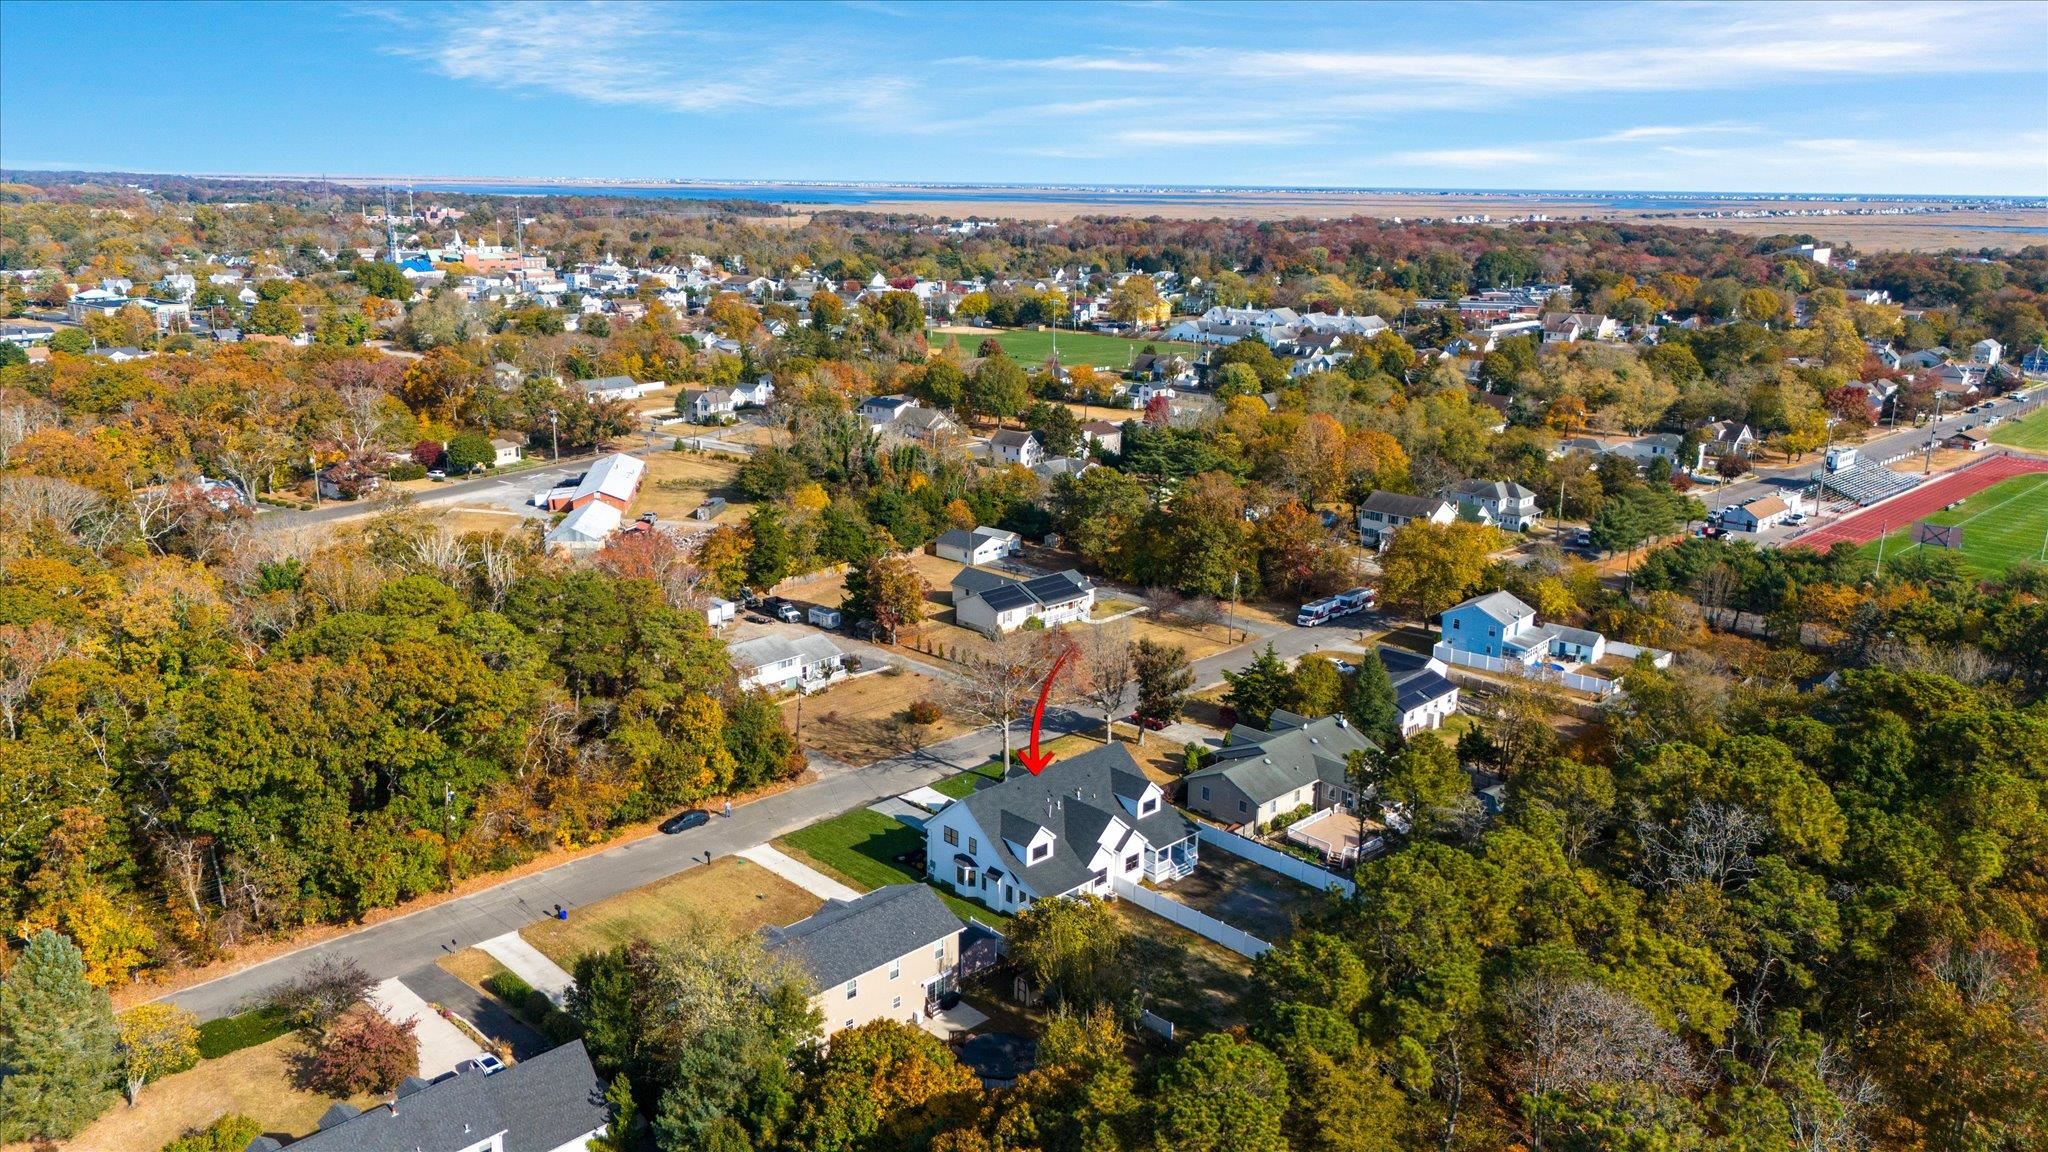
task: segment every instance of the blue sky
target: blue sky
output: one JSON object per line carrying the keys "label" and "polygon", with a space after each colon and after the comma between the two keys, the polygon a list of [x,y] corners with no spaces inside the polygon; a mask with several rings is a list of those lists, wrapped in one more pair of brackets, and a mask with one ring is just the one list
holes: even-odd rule
{"label": "blue sky", "polygon": [[1538,188],[1989,194],[2048,194],[2048,4],[1201,5],[1174,3],[1019,5],[880,2],[790,6],[507,3],[413,4],[0,4],[0,165],[216,173]]}

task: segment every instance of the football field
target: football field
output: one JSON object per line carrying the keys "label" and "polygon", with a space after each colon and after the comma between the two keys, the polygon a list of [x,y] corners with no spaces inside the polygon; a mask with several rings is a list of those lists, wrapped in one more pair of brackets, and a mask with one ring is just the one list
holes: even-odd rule
{"label": "football field", "polygon": [[1991,438],[1993,442],[2035,452],[2048,452],[2048,405],[2035,410],[2023,417],[2003,424],[1992,431]]}
{"label": "football field", "polygon": [[[1963,538],[1960,553],[1965,563],[1982,576],[1994,579],[2019,562],[2040,561],[2048,538],[2048,472],[2010,478],[1965,499],[1958,507],[1934,513],[1924,518],[1927,523],[1962,526]],[[1913,543],[1910,525],[1888,534],[1882,542],[1882,556],[1887,562],[1909,552],[1929,545]],[[1874,558],[1880,555],[1880,542],[1864,545],[1863,553]]]}

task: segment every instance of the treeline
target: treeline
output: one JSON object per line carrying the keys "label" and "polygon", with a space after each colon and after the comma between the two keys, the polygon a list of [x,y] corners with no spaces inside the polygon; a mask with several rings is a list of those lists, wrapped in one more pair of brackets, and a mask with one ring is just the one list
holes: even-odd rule
{"label": "treeline", "polygon": [[[1097,899],[1040,901],[1016,920],[1001,989],[1020,976],[1052,1005],[1033,1069],[993,1092],[919,1029],[880,1021],[810,1046],[820,1024],[801,973],[760,954],[758,943],[700,931],[584,958],[572,1006],[602,1072],[621,1077],[621,1130],[643,1123],[661,1149],[911,1149],[953,1152],[1174,1149],[1178,1152],[1394,1152],[1416,1148],[1730,1151],[1768,1148],[2021,1150],[2048,1138],[2048,1028],[2041,1019],[2041,885],[2048,876],[2048,718],[1995,683],[1974,687],[1929,671],[1855,670],[1821,693],[1715,674],[1710,663],[1628,673],[1628,697],[1569,737],[1549,727],[1539,687],[1505,694],[1454,752],[1429,733],[1358,769],[1414,818],[1389,851],[1357,870],[1357,896],[1327,899],[1254,966],[1246,1026],[1163,1044],[1135,1019],[1176,968]],[[1476,808],[1458,761],[1484,763],[1508,779],[1507,809],[1489,821]],[[1255,694],[1248,675],[1233,690],[1247,705]]]}
{"label": "treeline", "polygon": [[459,537],[400,512],[329,545],[311,547],[280,534],[227,541],[204,564],[151,549],[129,532],[102,533],[74,517],[91,495],[54,479],[0,476],[7,554],[0,558],[0,659],[6,667],[0,782],[9,817],[0,833],[0,885],[12,934],[53,926],[79,942],[95,984],[117,984],[150,967],[203,962],[235,943],[317,922],[347,920],[550,850],[601,841],[621,824],[789,776],[803,764],[772,700],[736,688],[723,648],[671,576],[681,557],[622,553],[574,570],[540,555],[531,541],[495,535]]}

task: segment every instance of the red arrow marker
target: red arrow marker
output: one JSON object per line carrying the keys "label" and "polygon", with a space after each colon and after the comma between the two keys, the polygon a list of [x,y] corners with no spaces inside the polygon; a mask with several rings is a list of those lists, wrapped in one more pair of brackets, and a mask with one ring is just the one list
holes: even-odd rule
{"label": "red arrow marker", "polygon": [[1028,751],[1019,754],[1019,759],[1034,776],[1042,772],[1056,757],[1052,754],[1039,752],[1040,733],[1044,711],[1048,700],[1050,689],[1061,667],[1071,654],[1071,648],[1061,652],[1045,679],[1034,710]]}

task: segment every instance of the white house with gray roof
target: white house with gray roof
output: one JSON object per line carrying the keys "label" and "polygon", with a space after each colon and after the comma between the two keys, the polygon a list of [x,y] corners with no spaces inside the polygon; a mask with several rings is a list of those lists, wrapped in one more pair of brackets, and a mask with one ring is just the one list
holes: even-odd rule
{"label": "white house with gray roof", "polygon": [[[602,1080],[598,1078],[580,1039],[488,1074],[476,1070],[432,1083],[409,1077],[391,1102],[360,1111],[339,1103],[322,1119],[319,1130],[292,1142],[294,1152],[582,1152],[609,1122]],[[250,1152],[273,1152],[280,1145],[261,1136],[249,1146]]]}
{"label": "white house with gray roof", "polygon": [[1037,776],[1018,769],[1002,782],[957,799],[935,813],[925,824],[928,875],[932,880],[1003,913],[1013,912],[1041,897],[1113,893],[1113,880],[1166,882],[1193,871],[1199,852],[1195,823],[1166,803],[1164,792],[1144,775],[1124,745],[1109,745],[1054,762]]}
{"label": "white house with gray roof", "polygon": [[732,644],[728,650],[732,663],[739,673],[741,687],[776,690],[797,689],[808,692],[827,686],[844,675],[844,653],[824,635],[808,632],[796,636],[766,635]]}
{"label": "white house with gray roof", "polygon": [[1276,709],[1264,731],[1240,723],[1231,731],[1227,744],[1215,751],[1215,763],[1186,777],[1186,807],[1227,825],[1266,825],[1279,816],[1305,806],[1317,811],[1333,807],[1353,807],[1357,796],[1346,765],[1351,752],[1375,752],[1378,746],[1354,729],[1342,715],[1313,719]]}
{"label": "white house with gray roof", "polygon": [[810,975],[816,988],[812,1004],[820,1011],[827,1035],[883,1018],[914,1024],[935,1011],[937,998],[953,988],[966,925],[925,884],[899,884],[878,889],[851,901],[833,900],[813,915],[786,927],[764,929],[762,935],[769,950],[795,959]]}
{"label": "white house with gray roof", "polygon": [[1441,497],[1422,497],[1374,489],[1358,507],[1358,525],[1361,541],[1366,547],[1383,551],[1389,544],[1395,531],[1411,522],[1422,521],[1438,524],[1448,524],[1456,518],[1454,504]]}
{"label": "white house with gray roof", "polygon": [[1021,538],[1015,532],[978,525],[974,530],[955,529],[942,534],[936,541],[934,549],[938,557],[969,565],[990,564],[1015,554],[1021,547]]}
{"label": "white house with gray roof", "polygon": [[1460,514],[1471,520],[1511,531],[1523,531],[1535,526],[1539,516],[1536,492],[1512,481],[1473,480],[1457,484],[1443,494],[1457,505]]}
{"label": "white house with gray roof", "polygon": [[957,573],[951,583],[956,623],[991,637],[1018,629],[1035,617],[1048,627],[1086,619],[1095,601],[1095,589],[1084,576],[1072,570],[1022,580],[984,569],[969,567]]}

